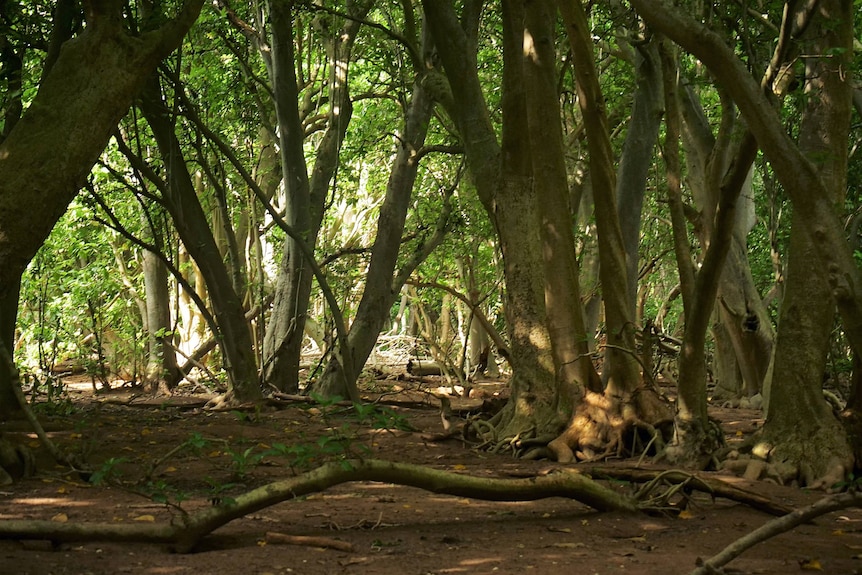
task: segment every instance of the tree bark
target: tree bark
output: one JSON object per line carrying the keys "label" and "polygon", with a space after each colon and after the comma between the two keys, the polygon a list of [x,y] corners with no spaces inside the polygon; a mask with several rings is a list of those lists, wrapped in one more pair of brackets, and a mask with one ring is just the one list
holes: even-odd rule
{"label": "tree bark", "polygon": [[504,1],[504,67],[502,97],[503,121],[501,144],[493,127],[477,73],[475,45],[469,42],[468,34],[475,31],[475,22],[471,21],[465,32],[450,3],[426,0],[423,3],[427,24],[434,35],[453,100],[445,104],[462,138],[469,167],[478,196],[496,230],[502,254],[506,289],[504,306],[509,334],[513,374],[510,381],[511,397],[487,439],[496,443],[504,438],[556,434],[565,422],[565,411],[560,412],[553,358],[545,315],[543,266],[536,254],[541,252],[539,210],[532,192],[529,149],[525,147],[527,130],[522,77],[517,71],[523,67],[522,14],[520,19],[510,12],[518,7]]}
{"label": "tree bark", "polygon": [[386,194],[380,209],[376,234],[362,296],[348,336],[348,343],[350,347],[351,365],[345,366],[343,357],[337,350],[320,379],[314,386],[315,392],[326,397],[340,396],[358,400],[359,396],[356,381],[389,317],[389,312],[400,292],[406,277],[393,279],[408,211],[410,206],[420,160],[419,150],[424,145],[434,105],[433,98],[424,84],[425,77],[421,75],[413,86],[413,91],[387,185]]}
{"label": "tree bark", "polygon": [[[810,272],[817,267],[818,256],[802,225],[805,215],[795,210],[792,217],[786,284],[781,309],[771,378],[767,383],[766,422],[762,431],[762,441],[770,447],[770,461],[788,463],[799,469],[799,478],[805,484],[833,483],[842,480],[853,468],[853,459],[845,431],[822,395],[822,386],[830,345],[835,309],[828,284],[823,276]],[[849,127],[852,110],[852,85],[844,70],[852,64],[852,0],[822,0],[804,39],[810,43],[804,53],[816,55],[805,59],[805,106],[799,132],[799,147],[818,168],[821,180],[837,212],[843,205],[847,179]]]}
{"label": "tree bark", "polygon": [[175,126],[163,97],[158,77],[153,75],[142,96],[141,110],[152,131],[166,168],[167,181],[160,187],[166,207],[187,250],[198,266],[207,287],[219,332],[218,338],[229,380],[228,401],[256,401],[262,398],[249,325],[245,318],[241,296],[234,291],[232,279],[223,261],[212,231],[198,197],[175,131]]}
{"label": "tree bark", "polygon": [[[4,330],[0,337],[11,352],[14,341],[14,329],[17,313],[17,293],[22,273],[80,188],[116,126],[155,67],[178,46],[200,11],[203,0],[188,0],[175,18],[154,31],[135,36],[123,28],[122,1],[84,2],[87,25],[79,36],[65,43],[50,71],[44,78],[33,101],[0,146],[0,253],[0,326]],[[0,368],[0,418],[15,407],[7,402],[11,375]]]}

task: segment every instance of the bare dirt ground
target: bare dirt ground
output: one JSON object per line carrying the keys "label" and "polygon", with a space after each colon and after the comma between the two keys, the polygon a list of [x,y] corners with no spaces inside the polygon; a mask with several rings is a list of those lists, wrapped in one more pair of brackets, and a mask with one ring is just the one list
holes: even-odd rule
{"label": "bare dirt ground", "polygon": [[[100,574],[328,574],[428,575],[433,574],[683,574],[694,569],[698,558],[708,558],[739,537],[769,520],[770,516],[737,503],[700,496],[683,516],[598,513],[579,503],[557,498],[531,502],[499,503],[437,495],[411,488],[382,484],[352,483],[274,506],[228,524],[206,538],[193,554],[176,554],[153,544],[95,542],[54,546],[44,541],[0,541],[0,573],[21,575]],[[72,413],[42,417],[52,437],[63,449],[81,450],[98,471],[107,472],[106,484],[96,486],[54,465],[31,433],[6,429],[6,433],[30,446],[39,455],[39,474],[0,489],[0,519],[45,519],[73,523],[170,522],[179,511],[150,497],[193,510],[344,454],[414,463],[477,476],[524,477],[556,465],[546,461],[520,461],[508,455],[475,451],[460,441],[430,442],[425,435],[442,431],[437,405],[415,391],[385,396],[392,404],[368,414],[362,423],[352,408],[294,403],[253,412],[207,412],[198,407],[206,397],[182,394],[167,401],[134,399],[128,389],[96,395],[86,391],[72,391]],[[729,565],[726,572],[742,574],[782,574],[810,571],[847,575],[862,572],[862,511],[853,509],[829,515],[753,548]],[[792,507],[811,503],[824,494],[715,475]],[[759,425],[757,410],[715,409],[712,414],[722,420],[729,441],[739,441]],[[267,533],[324,537],[351,544],[352,551],[276,543]],[[414,430],[368,430],[367,421],[410,424]],[[453,400],[453,407],[479,407],[481,400]],[[631,490],[634,486],[614,481],[614,489]],[[618,461],[611,464],[634,466],[638,461]],[[139,479],[152,470],[148,484]]]}

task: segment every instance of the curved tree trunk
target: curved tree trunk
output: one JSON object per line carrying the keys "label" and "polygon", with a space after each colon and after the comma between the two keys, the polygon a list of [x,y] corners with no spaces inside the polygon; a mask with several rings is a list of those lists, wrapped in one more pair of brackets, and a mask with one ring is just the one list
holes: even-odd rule
{"label": "curved tree trunk", "polygon": [[[822,275],[810,272],[818,265],[819,257],[800,222],[804,215],[794,211],[791,227],[786,287],[782,304],[771,380],[766,384],[769,389],[766,421],[761,439],[769,446],[770,462],[788,463],[798,469],[799,477],[804,484],[823,483],[828,486],[843,479],[852,469],[853,460],[846,434],[822,394],[822,380],[826,367],[835,310],[828,283]],[[847,178],[848,134],[852,109],[852,85],[844,70],[851,64],[852,44],[852,2],[848,0],[823,0],[807,33],[815,55],[806,59],[805,78],[806,103],[800,128],[799,147],[817,166],[822,181],[836,210],[842,208]],[[830,59],[816,56],[831,53]]]}
{"label": "curved tree trunk", "polygon": [[[754,285],[747,254],[746,238],[754,223],[751,195],[743,191],[738,199],[731,246],[718,286],[718,324],[712,327],[724,345],[716,347],[716,362],[722,366],[720,374],[731,378],[717,381],[718,397],[738,398],[744,393],[751,396],[761,389],[771,356],[773,333],[768,313]],[[720,184],[728,165],[730,149],[729,128],[720,128],[718,136],[713,136],[707,119],[692,89],[686,89],[680,99],[682,115],[684,119],[683,140],[687,155],[688,181],[693,190],[696,206],[699,211],[696,229],[700,244],[706,248],[710,245],[715,234],[714,223]],[[756,318],[756,326],[753,330],[751,317]],[[751,190],[751,182],[745,182],[746,189]]]}
{"label": "curved tree trunk", "polygon": [[[124,20],[119,15],[124,3],[118,1],[84,2],[87,24],[81,34],[65,43],[49,72],[45,74],[36,97],[0,146],[0,257],[0,338],[11,354],[17,313],[17,297],[22,273],[78,191],[120,120],[155,67],[178,46],[201,9],[203,0],[188,0],[175,18],[153,32],[133,36],[122,27]],[[10,403],[12,378],[4,366],[0,369],[0,418],[15,410],[15,402]]]}

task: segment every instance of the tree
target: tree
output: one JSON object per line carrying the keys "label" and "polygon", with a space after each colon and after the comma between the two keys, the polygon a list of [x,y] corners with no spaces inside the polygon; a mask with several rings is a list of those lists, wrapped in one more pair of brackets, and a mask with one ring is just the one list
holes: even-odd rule
{"label": "tree", "polygon": [[[365,1],[349,4],[349,17],[344,18],[340,28],[330,31],[338,25],[340,18],[321,15],[317,18],[325,36],[326,56],[330,70],[327,128],[318,145],[314,167],[310,179],[304,155],[305,130],[300,119],[300,94],[295,67],[293,13],[295,9],[289,2],[269,2],[271,57],[265,56],[273,89],[274,102],[278,120],[283,180],[286,204],[286,222],[305,238],[309,246],[316,245],[330,184],[340,160],[338,155],[352,115],[348,78],[352,49],[362,21],[373,3]],[[273,308],[264,343],[264,380],[281,391],[296,392],[299,387],[298,375],[305,323],[313,277],[310,266],[292,238],[287,237],[285,243],[278,275]]]}
{"label": "tree", "polygon": [[427,153],[423,150],[432,116],[435,93],[428,76],[434,72],[433,45],[425,32],[419,40],[413,25],[414,15],[409,10],[405,15],[407,38],[412,55],[412,71],[415,75],[410,100],[405,111],[404,128],[397,138],[396,153],[392,162],[384,200],[380,208],[377,228],[361,300],[348,336],[347,344],[350,348],[350,361],[345,360],[340,346],[329,363],[321,378],[314,386],[315,392],[327,397],[340,396],[358,400],[356,380],[389,316],[389,312],[404,284],[415,269],[441,241],[446,225],[448,209],[444,206],[438,225],[421,241],[411,257],[393,277],[398,261],[403,232],[421,161]]}
{"label": "tree", "polygon": [[[203,1],[189,0],[175,16],[153,31],[138,35],[126,28],[126,19],[122,17],[123,4],[115,0],[94,0],[83,3],[86,26],[80,34],[66,41],[41,81],[37,95],[0,145],[0,257],[0,339],[11,353],[13,343],[21,278],[25,268],[83,184],[86,177],[119,121],[146,80],[162,59],[175,49],[197,17]],[[0,370],[0,418],[8,417],[17,404],[11,391],[12,379],[4,364]],[[58,19],[55,23],[59,35],[69,37],[71,22]]]}
{"label": "tree", "polygon": [[[760,453],[768,453],[769,463],[791,466],[781,474],[787,478],[797,475],[803,484],[829,486],[842,480],[852,469],[852,455],[845,431],[823,397],[822,386],[833,327],[834,305],[828,285],[821,275],[810,272],[816,268],[818,257],[810,238],[803,229],[804,215],[796,209],[792,215],[786,285],[780,311],[779,327],[770,378],[767,382],[766,422],[759,439]],[[845,0],[822,1],[810,16],[811,22],[800,41],[803,46],[800,51],[805,54],[803,115],[800,124],[799,147],[818,171],[829,201],[839,210],[843,204],[847,181],[848,141],[852,104],[852,82],[845,72],[851,65],[853,34],[852,2]]]}

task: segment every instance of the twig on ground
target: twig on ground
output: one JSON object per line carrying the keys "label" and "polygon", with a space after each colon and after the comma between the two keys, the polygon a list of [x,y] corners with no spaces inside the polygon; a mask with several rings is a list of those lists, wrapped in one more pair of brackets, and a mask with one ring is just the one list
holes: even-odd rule
{"label": "twig on ground", "polygon": [[276,532],[267,532],[265,536],[265,540],[267,544],[287,544],[332,549],[347,552],[354,552],[355,548],[351,543],[327,537],[317,536],[307,536],[293,535]]}
{"label": "twig on ground", "polygon": [[753,531],[733,542],[707,561],[698,560],[698,568],[689,575],[712,575],[723,572],[722,567],[751,547],[825,514],[851,507],[862,507],[862,493],[854,491],[827,496],[808,506],[796,510],[770,521]]}

